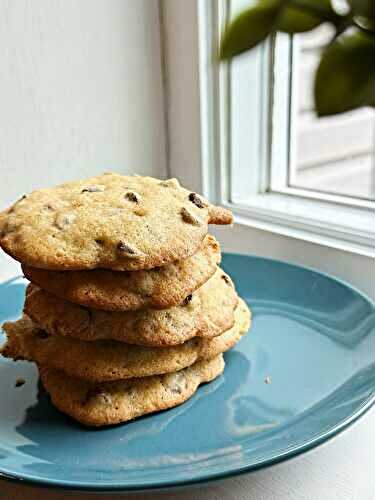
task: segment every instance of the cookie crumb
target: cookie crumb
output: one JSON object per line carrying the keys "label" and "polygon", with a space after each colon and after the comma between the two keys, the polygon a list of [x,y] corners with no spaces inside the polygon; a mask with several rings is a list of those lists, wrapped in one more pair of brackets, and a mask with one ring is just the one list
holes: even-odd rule
{"label": "cookie crumb", "polygon": [[268,385],[272,383],[271,377],[270,376],[266,376],[265,380],[264,378],[264,383],[268,384]]}
{"label": "cookie crumb", "polygon": [[19,378],[16,379],[15,383],[15,387],[17,388],[23,386],[25,383],[26,382],[24,378],[19,377]]}

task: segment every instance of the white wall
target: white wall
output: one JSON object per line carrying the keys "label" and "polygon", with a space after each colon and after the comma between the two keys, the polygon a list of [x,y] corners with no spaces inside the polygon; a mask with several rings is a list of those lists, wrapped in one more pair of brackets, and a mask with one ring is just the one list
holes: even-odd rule
{"label": "white wall", "polygon": [[20,195],[38,186],[51,185],[69,179],[98,173],[104,170],[113,170],[165,176],[165,137],[160,56],[160,36],[157,0],[16,0],[0,0],[0,209]]}
{"label": "white wall", "polygon": [[[181,183],[187,187],[194,187],[198,192],[202,192],[201,166],[200,87],[198,65],[199,55],[197,22],[190,22],[198,17],[198,2],[194,0],[162,0],[164,46],[165,56],[167,64],[167,88],[166,107],[168,114],[169,127],[168,132],[169,136],[168,153],[169,171],[171,175],[178,177]],[[188,124],[194,124],[191,128]]]}

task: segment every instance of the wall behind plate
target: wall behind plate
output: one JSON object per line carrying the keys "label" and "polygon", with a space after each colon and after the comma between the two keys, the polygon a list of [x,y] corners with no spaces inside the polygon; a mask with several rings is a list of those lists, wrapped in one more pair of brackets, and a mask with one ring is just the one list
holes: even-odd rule
{"label": "wall behind plate", "polygon": [[108,170],[165,176],[165,145],[158,6],[157,0],[53,0],[33,2],[22,0],[14,1],[0,0],[0,209],[30,189]]}

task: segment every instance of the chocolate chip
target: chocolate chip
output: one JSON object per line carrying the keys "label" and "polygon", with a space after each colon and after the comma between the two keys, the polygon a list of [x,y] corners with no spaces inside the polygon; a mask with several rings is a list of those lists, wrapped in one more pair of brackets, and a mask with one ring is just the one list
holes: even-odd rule
{"label": "chocolate chip", "polygon": [[127,257],[134,258],[139,257],[140,253],[137,249],[122,241],[120,241],[117,245],[117,250]]}
{"label": "chocolate chip", "polygon": [[89,321],[92,321],[93,317],[93,313],[92,313],[91,309],[84,307],[83,308],[87,314],[88,316]]}
{"label": "chocolate chip", "polygon": [[223,274],[221,277],[227,284],[232,286],[231,280],[230,279],[227,275]]}
{"label": "chocolate chip", "polygon": [[95,243],[101,246],[105,245],[104,244],[104,241],[101,239],[95,239]]}
{"label": "chocolate chip", "polygon": [[175,385],[171,387],[171,392],[174,393],[181,394],[182,392],[182,388],[180,387],[181,386]]}
{"label": "chocolate chip", "polygon": [[93,387],[89,389],[86,394],[86,400],[88,400],[94,397],[101,392],[101,389],[97,387]]}
{"label": "chocolate chip", "polygon": [[193,192],[189,194],[189,200],[195,205],[199,208],[203,208],[206,206],[202,200],[196,193]]}
{"label": "chocolate chip", "polygon": [[139,202],[141,198],[139,194],[135,192],[131,191],[129,191],[124,195],[126,199],[130,201],[135,203],[139,203]]}
{"label": "chocolate chip", "polygon": [[24,195],[17,200],[16,201],[8,210],[8,213],[13,213],[16,206],[18,204],[22,201],[27,198],[27,195]]}
{"label": "chocolate chip", "polygon": [[112,399],[110,395],[104,392],[102,392],[96,395],[96,398],[101,404],[110,405],[112,404]]}
{"label": "chocolate chip", "polygon": [[93,399],[97,401],[102,404],[108,405],[112,405],[112,400],[111,396],[100,388],[95,387],[88,390],[84,403],[86,403]]}
{"label": "chocolate chip", "polygon": [[129,395],[129,397],[133,398],[136,393],[136,388],[135,390],[134,386],[130,385],[126,388],[126,391]]}
{"label": "chocolate chip", "polygon": [[194,295],[190,294],[184,299],[183,304],[184,306],[188,305],[192,300],[193,296]]}
{"label": "chocolate chip", "polygon": [[41,330],[37,330],[35,333],[36,336],[41,339],[45,339],[49,337],[49,335],[46,331],[39,329]]}
{"label": "chocolate chip", "polygon": [[15,387],[18,387],[16,388],[23,386],[25,383],[26,382],[25,379],[21,378],[17,378],[15,382]]}
{"label": "chocolate chip", "polygon": [[189,212],[189,210],[184,207],[182,207],[180,212],[183,220],[188,223],[197,226],[199,226],[203,223],[198,219],[194,216],[194,215]]}
{"label": "chocolate chip", "polygon": [[136,253],[135,250],[125,243],[121,241],[120,241],[117,246],[118,250],[122,251],[123,252],[129,253],[129,254],[133,255]]}
{"label": "chocolate chip", "polygon": [[169,383],[169,387],[172,393],[180,394],[184,391],[182,390],[187,388],[187,383],[185,375],[181,372],[176,372],[178,373],[175,373],[170,384]]}
{"label": "chocolate chip", "polygon": [[99,186],[93,185],[95,186],[89,186],[83,189],[82,189],[81,193],[90,192],[88,193],[98,192],[102,192],[106,189],[105,188],[104,186]]}
{"label": "chocolate chip", "polygon": [[14,204],[15,205],[27,198],[27,194],[26,196],[25,194],[21,196]]}
{"label": "chocolate chip", "polygon": [[45,205],[45,208],[48,210],[52,210],[50,211],[54,210],[54,207],[49,203]]}

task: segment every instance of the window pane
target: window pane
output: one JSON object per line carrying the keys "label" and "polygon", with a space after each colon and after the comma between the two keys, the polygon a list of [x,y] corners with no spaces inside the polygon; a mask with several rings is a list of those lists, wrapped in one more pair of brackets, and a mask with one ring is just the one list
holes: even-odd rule
{"label": "window pane", "polygon": [[293,121],[292,136],[294,141],[289,174],[289,186],[362,198],[375,199],[375,111],[371,109],[362,109],[349,113],[320,119],[316,117],[313,108],[313,83],[315,70],[319,61],[319,53],[322,46],[331,35],[328,28],[325,27],[310,33],[296,37],[293,64]]}

